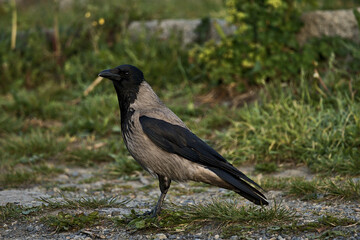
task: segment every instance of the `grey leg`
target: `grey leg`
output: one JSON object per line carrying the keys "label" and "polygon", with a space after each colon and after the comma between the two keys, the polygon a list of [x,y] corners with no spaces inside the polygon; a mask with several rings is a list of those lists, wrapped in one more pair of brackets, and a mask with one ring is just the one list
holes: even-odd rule
{"label": "grey leg", "polygon": [[171,179],[167,178],[169,177],[163,177],[165,176],[158,175],[159,182],[159,186],[161,191],[161,194],[158,200],[157,204],[153,210],[152,211],[152,217],[154,217],[158,215],[160,213],[162,205],[171,183]]}

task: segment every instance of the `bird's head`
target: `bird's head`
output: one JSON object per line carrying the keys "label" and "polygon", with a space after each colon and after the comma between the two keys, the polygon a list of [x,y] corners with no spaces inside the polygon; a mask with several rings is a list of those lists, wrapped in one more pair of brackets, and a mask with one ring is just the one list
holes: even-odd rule
{"label": "bird's head", "polygon": [[137,68],[131,65],[121,65],[111,69],[104,70],[99,73],[99,76],[102,77],[106,78],[110,80],[117,86],[123,89],[138,87],[144,80],[144,77],[142,71],[141,71]]}

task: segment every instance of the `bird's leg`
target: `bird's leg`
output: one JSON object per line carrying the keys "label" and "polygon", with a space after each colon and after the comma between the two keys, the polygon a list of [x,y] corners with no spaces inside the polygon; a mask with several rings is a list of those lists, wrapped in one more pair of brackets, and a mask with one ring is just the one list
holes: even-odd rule
{"label": "bird's leg", "polygon": [[167,177],[160,175],[158,175],[160,191],[161,191],[161,194],[155,207],[151,212],[151,216],[154,217],[158,215],[160,213],[162,205],[166,195],[171,183],[171,179],[170,179]]}

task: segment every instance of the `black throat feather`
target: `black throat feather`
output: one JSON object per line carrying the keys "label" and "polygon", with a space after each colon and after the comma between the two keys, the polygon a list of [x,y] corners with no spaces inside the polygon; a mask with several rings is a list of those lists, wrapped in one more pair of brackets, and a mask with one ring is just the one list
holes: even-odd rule
{"label": "black throat feather", "polygon": [[130,120],[135,111],[134,109],[129,106],[136,101],[137,95],[139,91],[139,87],[134,87],[130,89],[125,89],[120,86],[116,83],[114,81],[114,85],[117,95],[120,109],[121,123],[121,128],[124,139],[126,142],[126,136],[129,136],[130,133],[132,133],[132,128],[134,127],[134,123]]}

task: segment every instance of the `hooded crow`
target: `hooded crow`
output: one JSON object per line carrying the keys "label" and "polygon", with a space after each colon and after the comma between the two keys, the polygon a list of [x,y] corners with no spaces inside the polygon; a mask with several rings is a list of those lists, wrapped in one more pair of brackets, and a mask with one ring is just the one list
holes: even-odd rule
{"label": "hooded crow", "polygon": [[150,213],[154,216],[158,215],[172,180],[181,182],[190,180],[209,184],[234,191],[245,198],[258,205],[268,205],[266,198],[256,187],[261,189],[261,187],[236,168],[212,148],[190,131],[180,118],[162,103],[149,84],[145,80],[142,72],[137,68],[131,65],[120,65],[120,66],[100,72],[99,76],[110,79],[113,83],[117,94],[120,110],[122,135],[127,148],[132,157],[147,171],[158,178],[161,194],[156,206]]}

